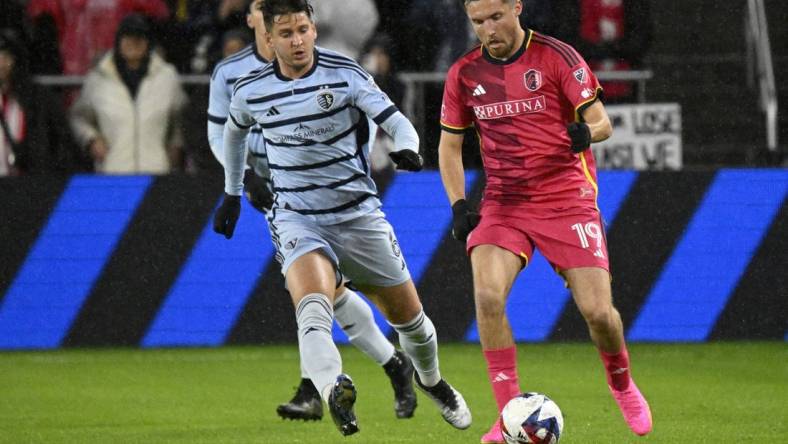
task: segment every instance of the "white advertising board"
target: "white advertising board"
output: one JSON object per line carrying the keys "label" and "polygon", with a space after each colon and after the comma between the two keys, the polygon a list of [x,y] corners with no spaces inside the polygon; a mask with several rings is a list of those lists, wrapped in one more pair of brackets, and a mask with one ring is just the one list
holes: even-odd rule
{"label": "white advertising board", "polygon": [[681,109],[679,104],[669,103],[667,104],[650,104],[610,105],[605,107],[609,115],[613,128],[613,136],[604,142],[592,144],[594,155],[599,169],[671,170],[682,169],[682,132]]}

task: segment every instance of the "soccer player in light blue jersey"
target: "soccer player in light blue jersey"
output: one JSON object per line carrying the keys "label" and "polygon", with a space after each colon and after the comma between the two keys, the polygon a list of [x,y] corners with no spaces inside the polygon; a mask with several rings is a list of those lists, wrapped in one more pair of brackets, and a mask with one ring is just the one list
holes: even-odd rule
{"label": "soccer player in light blue jersey", "polygon": [[286,284],[295,305],[300,353],[305,369],[325,401],[340,432],[346,436],[359,431],[353,407],[358,393],[350,377],[342,372],[341,358],[331,336],[334,292],[343,274],[376,303],[398,334],[401,346],[414,362],[416,383],[438,406],[444,419],[456,428],[465,429],[471,425],[471,414],[462,396],[443,379],[439,368],[435,328],[423,310],[393,230],[382,213],[376,187],[370,176],[368,116],[393,138],[396,149],[390,154],[398,169],[417,171],[422,167],[417,131],[355,61],[338,53],[315,47],[316,32],[310,4],[305,0],[265,0],[262,6],[268,41],[277,55],[273,64],[236,81],[224,134],[226,195],[214,218],[214,230],[230,239],[240,213],[240,198],[246,153],[245,136],[254,125],[262,127],[275,198],[268,219]]}
{"label": "soccer player in light blue jersey", "polygon": [[[263,0],[247,0],[247,24],[254,32],[254,42],[238,52],[229,56],[217,64],[211,76],[208,112],[207,132],[210,148],[218,162],[224,165],[223,132],[228,113],[233,84],[245,74],[269,65],[274,56],[273,50],[265,43],[265,31],[260,6]],[[265,153],[265,147],[260,137],[261,131],[260,127],[254,127],[248,137],[249,165],[244,175],[245,194],[252,205],[262,212],[271,206],[273,196],[270,187],[269,175]]]}
{"label": "soccer player in light blue jersey", "polygon": [[[417,405],[412,382],[414,369],[411,360],[403,353],[395,348],[382,333],[375,322],[371,309],[359,295],[340,284],[334,294],[334,311],[336,319],[352,343],[382,367],[389,378],[395,395],[395,412],[398,418],[411,418]],[[274,58],[274,52],[265,39],[266,34],[261,8],[262,0],[250,0],[247,5],[247,25],[254,30],[255,39],[253,44],[218,63],[211,77],[208,116],[208,137],[213,155],[224,165],[224,153],[222,135],[229,111],[232,88],[237,79],[250,72],[267,67]],[[270,175],[266,159],[265,144],[262,137],[262,129],[256,126],[251,131],[246,140],[251,168],[244,171],[244,191],[251,204],[263,213],[272,205],[272,200],[266,196],[272,196],[268,183]],[[279,405],[276,411],[281,417],[291,419],[317,420],[322,418],[322,401],[302,364],[301,369],[302,378],[295,395],[290,401]]]}

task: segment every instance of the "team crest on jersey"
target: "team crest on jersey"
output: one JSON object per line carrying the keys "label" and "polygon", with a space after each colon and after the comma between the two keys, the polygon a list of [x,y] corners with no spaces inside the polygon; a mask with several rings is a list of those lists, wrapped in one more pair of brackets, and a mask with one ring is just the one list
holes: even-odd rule
{"label": "team crest on jersey", "polygon": [[326,111],[330,109],[334,103],[335,99],[333,93],[327,90],[328,91],[323,91],[318,94],[316,98],[317,102],[321,109]]}
{"label": "team crest on jersey", "polygon": [[584,84],[587,82],[587,74],[585,68],[582,67],[573,72],[574,76],[579,83]]}
{"label": "team crest on jersey", "polygon": [[401,250],[398,241],[390,231],[389,235],[389,239],[391,244],[392,250],[392,252],[396,258],[401,256]]}
{"label": "team crest on jersey", "polygon": [[542,85],[542,73],[534,69],[529,69],[524,75],[524,79],[525,87],[530,91],[535,91],[539,89]]}

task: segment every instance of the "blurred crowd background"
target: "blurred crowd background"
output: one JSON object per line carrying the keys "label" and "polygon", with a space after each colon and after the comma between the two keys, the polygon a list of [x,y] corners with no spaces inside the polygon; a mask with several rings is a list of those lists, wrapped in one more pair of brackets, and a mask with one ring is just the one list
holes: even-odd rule
{"label": "blurred crowd background", "polygon": [[[205,135],[208,77],[217,62],[252,43],[252,34],[246,23],[247,0],[1,0],[0,5],[0,81],[2,125],[0,136],[0,176],[59,172],[150,173],[218,171],[219,165],[211,156]],[[687,144],[703,145],[684,156],[689,165],[744,164],[758,161],[746,148],[734,156],[728,152],[737,141],[720,135],[720,126],[705,127],[714,116],[691,118],[708,107],[709,97],[697,92],[697,78],[691,75],[701,67],[712,95],[719,84],[740,92],[726,93],[734,102],[747,93],[744,85],[730,85],[744,75],[744,45],[738,45],[742,33],[740,0],[705,14],[711,1],[599,0],[524,0],[523,25],[573,44],[596,72],[655,69],[657,79],[649,85],[650,100],[683,102]],[[320,46],[338,50],[358,60],[401,108],[408,87],[398,73],[445,72],[452,62],[477,43],[460,0],[313,0]],[[437,116],[443,84],[429,82],[423,96],[426,124],[421,128],[424,153],[429,165],[436,166]],[[640,99],[635,82],[605,82],[606,103],[627,103]],[[787,7],[780,6],[772,25],[783,38]],[[785,41],[775,46],[778,63],[785,58]],[[385,156],[378,156],[377,167],[386,169]],[[729,71],[740,64],[734,77],[714,70]],[[676,32],[693,25],[701,31]],[[714,54],[702,45],[714,41]],[[719,40],[736,45],[725,49]],[[470,147],[469,162],[477,161]]]}

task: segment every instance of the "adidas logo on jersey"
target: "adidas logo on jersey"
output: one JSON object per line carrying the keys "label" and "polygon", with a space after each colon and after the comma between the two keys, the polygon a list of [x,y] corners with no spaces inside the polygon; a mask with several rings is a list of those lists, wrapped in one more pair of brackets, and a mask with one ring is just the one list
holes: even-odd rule
{"label": "adidas logo on jersey", "polygon": [[480,83],[479,85],[477,85],[473,92],[472,96],[480,96],[486,94],[486,91]]}
{"label": "adidas logo on jersey", "polygon": [[271,107],[266,114],[266,116],[272,116],[279,115],[280,113],[276,107]]}

